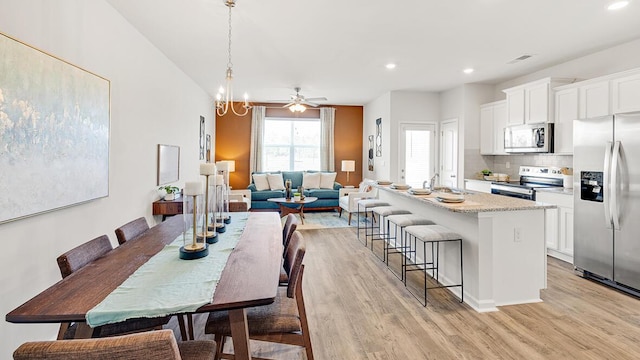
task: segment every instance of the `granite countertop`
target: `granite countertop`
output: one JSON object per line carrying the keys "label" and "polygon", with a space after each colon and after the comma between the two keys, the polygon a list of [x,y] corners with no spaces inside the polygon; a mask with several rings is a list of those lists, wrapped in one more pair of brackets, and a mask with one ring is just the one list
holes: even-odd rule
{"label": "granite countertop", "polygon": [[465,201],[460,203],[444,203],[436,200],[437,192],[427,195],[413,195],[404,190],[398,190],[392,189],[388,186],[376,185],[380,190],[385,191],[416,200],[428,205],[448,210],[453,212],[466,213],[493,212],[508,211],[532,210],[556,208],[556,205],[547,204],[505,196],[482,193],[478,193],[464,192],[465,196]]}

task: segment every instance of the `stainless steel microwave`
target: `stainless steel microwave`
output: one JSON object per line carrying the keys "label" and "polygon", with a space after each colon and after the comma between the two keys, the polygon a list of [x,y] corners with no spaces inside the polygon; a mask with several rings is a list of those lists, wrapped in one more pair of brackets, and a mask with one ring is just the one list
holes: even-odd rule
{"label": "stainless steel microwave", "polygon": [[546,124],[523,125],[506,127],[504,131],[504,139],[505,151],[511,153],[553,153],[553,123],[544,123]]}

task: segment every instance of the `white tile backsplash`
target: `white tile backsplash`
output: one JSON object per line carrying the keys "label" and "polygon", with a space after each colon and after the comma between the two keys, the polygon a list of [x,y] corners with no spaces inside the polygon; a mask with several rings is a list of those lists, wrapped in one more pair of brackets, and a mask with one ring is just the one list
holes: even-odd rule
{"label": "white tile backsplash", "polygon": [[479,150],[475,149],[465,150],[465,178],[475,178],[478,172],[486,168],[490,169],[493,173],[507,173],[513,180],[518,179],[519,166],[523,165],[542,166],[565,167],[573,167],[573,156],[569,155],[541,154],[493,155],[480,155]]}

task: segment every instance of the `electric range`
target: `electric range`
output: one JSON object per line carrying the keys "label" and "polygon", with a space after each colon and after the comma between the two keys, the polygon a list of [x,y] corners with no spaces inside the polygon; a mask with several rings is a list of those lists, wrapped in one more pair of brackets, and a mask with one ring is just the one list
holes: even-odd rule
{"label": "electric range", "polygon": [[519,171],[520,180],[511,182],[492,182],[491,187],[492,194],[496,194],[524,199],[531,200],[535,200],[536,189],[554,187],[563,187],[563,181],[561,168],[557,167],[524,166],[520,166]]}

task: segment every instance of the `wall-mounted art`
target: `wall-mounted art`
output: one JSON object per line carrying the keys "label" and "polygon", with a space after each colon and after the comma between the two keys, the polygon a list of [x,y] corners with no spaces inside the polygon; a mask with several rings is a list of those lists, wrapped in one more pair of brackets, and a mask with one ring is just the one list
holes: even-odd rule
{"label": "wall-mounted art", "polygon": [[205,157],[205,118],[202,116],[200,116],[199,138],[199,159],[204,161]]}
{"label": "wall-mounted art", "polygon": [[158,144],[157,165],[157,184],[158,186],[175,182],[179,180],[180,147],[176,146]]}
{"label": "wall-mounted art", "polygon": [[0,223],[6,222],[109,196],[110,81],[10,37],[0,33],[0,195]]}
{"label": "wall-mounted art", "polygon": [[368,160],[368,170],[373,172],[374,168],[374,135],[369,135],[368,139],[369,141]]}
{"label": "wall-mounted art", "polygon": [[381,158],[382,154],[382,120],[383,119],[380,118],[376,119],[376,156]]}
{"label": "wall-mounted art", "polygon": [[211,137],[208,133],[206,136],[206,162],[210,162],[211,160]]}

